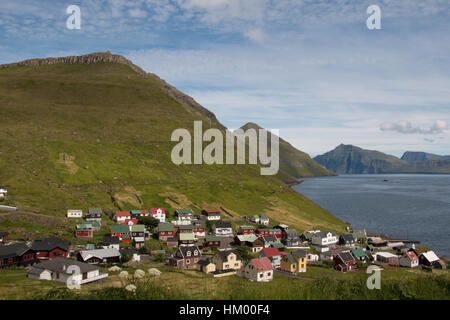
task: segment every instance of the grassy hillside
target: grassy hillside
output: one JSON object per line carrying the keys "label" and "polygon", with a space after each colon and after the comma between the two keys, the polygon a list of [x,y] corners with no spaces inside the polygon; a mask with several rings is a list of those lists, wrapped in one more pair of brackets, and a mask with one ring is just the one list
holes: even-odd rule
{"label": "grassy hillside", "polygon": [[[252,165],[174,165],[169,157],[175,143],[170,141],[171,132],[177,128],[193,129],[193,120],[203,120],[204,127],[224,128],[207,112],[200,112],[187,103],[185,98],[167,91],[167,84],[156,76],[139,74],[127,64],[98,62],[89,64],[56,64],[36,66],[13,66],[0,69],[0,184],[9,186],[9,202],[21,206],[22,210],[47,216],[63,217],[68,208],[87,208],[97,206],[110,210],[163,206],[171,211],[175,208],[188,207],[198,210],[205,207],[223,207],[237,220],[239,216],[264,212],[280,221],[291,221],[292,225],[300,230],[312,227],[328,228],[338,231],[344,230],[344,223],[290,188],[278,177],[260,175],[259,167]],[[0,215],[0,230],[30,232],[33,228],[33,219],[23,220],[10,215]],[[61,232],[61,225],[48,228],[48,233]],[[72,231],[74,227],[66,223],[65,227]]]}
{"label": "grassy hillside", "polygon": [[[279,137],[280,172],[280,177],[285,181],[289,182],[294,181],[298,178],[305,177],[329,176],[336,175],[335,173],[327,169],[312,159],[308,154],[297,149],[283,139]],[[245,130],[249,129],[253,129],[257,130],[262,129],[259,125],[250,122],[240,128]]]}

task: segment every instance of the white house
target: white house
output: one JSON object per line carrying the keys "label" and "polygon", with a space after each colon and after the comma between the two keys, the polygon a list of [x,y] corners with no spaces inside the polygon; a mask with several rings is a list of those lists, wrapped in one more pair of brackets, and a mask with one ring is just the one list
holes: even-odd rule
{"label": "white house", "polygon": [[412,268],[420,266],[419,265],[419,260],[418,256],[413,252],[415,251],[407,251],[399,260],[399,262],[400,266]]}
{"label": "white house", "polygon": [[119,211],[114,214],[114,220],[118,223],[122,223],[126,221],[127,220],[131,220],[132,216],[130,211]]}
{"label": "white house", "polygon": [[166,222],[166,213],[164,208],[151,208],[150,212],[151,212],[152,217],[160,221],[161,222]]}
{"label": "white house", "polygon": [[108,277],[108,273],[100,273],[99,268],[89,264],[65,258],[56,258],[32,266],[28,273],[28,277],[34,279],[56,281],[66,283],[72,285],[80,285],[104,279]]}
{"label": "white house", "polygon": [[273,274],[274,272],[273,267],[270,261],[267,257],[261,257],[263,258],[252,259],[247,263],[245,267],[244,276],[251,281],[264,282],[268,282],[273,280]]}
{"label": "white house", "polygon": [[81,218],[83,217],[83,213],[82,210],[73,210],[69,209],[67,212],[67,217],[70,218]]}
{"label": "white house", "polygon": [[260,222],[260,217],[257,215],[255,215],[250,218],[252,222],[259,224]]}
{"label": "white house", "polygon": [[119,250],[120,248],[120,238],[118,237],[104,236],[102,242],[97,244],[97,248],[98,247],[105,249],[114,249]]}
{"label": "white house", "polygon": [[307,262],[315,262],[319,261],[319,255],[310,253],[307,253]]}
{"label": "white house", "polygon": [[314,234],[312,237],[312,244],[315,245],[324,246],[336,244],[339,240],[337,235],[330,231],[322,231],[324,232],[319,232]]}
{"label": "white house", "polygon": [[269,224],[269,217],[265,214],[261,214],[259,217],[259,223],[262,225],[268,226]]}
{"label": "white house", "polygon": [[215,235],[218,236],[231,236],[232,234],[232,226],[231,222],[225,221],[219,221],[215,223]]}
{"label": "white house", "polygon": [[177,218],[177,220],[189,220],[189,222],[192,220],[193,216],[193,211],[190,209],[177,209],[179,210],[175,210],[175,215]]}
{"label": "white house", "polygon": [[3,199],[7,197],[7,192],[8,192],[6,187],[0,186],[0,199]]}
{"label": "white house", "polygon": [[221,218],[220,211],[215,209],[211,209],[213,210],[203,210],[203,215],[205,215],[207,220],[212,221],[219,221]]}

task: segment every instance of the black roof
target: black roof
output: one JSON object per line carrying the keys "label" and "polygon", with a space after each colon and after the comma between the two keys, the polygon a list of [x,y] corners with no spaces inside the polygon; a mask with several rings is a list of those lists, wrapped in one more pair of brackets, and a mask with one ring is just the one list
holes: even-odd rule
{"label": "black roof", "polygon": [[196,263],[202,266],[206,266],[210,264],[211,262],[207,259],[201,259]]}
{"label": "black roof", "polygon": [[31,269],[40,269],[44,270],[45,269],[56,272],[66,272],[67,268],[72,265],[78,266],[80,268],[80,272],[83,273],[98,270],[99,268],[87,263],[82,262],[75,260],[64,258],[56,258],[34,265]]}
{"label": "black roof", "polygon": [[354,234],[348,233],[344,234],[342,234],[341,237],[344,241],[349,242],[354,241],[355,239],[353,235]]}
{"label": "black roof", "polygon": [[178,242],[178,239],[175,237],[167,237],[166,243],[167,242]]}
{"label": "black roof", "polygon": [[45,251],[52,250],[56,248],[59,248],[68,251],[71,243],[68,241],[57,238],[44,238],[46,239],[39,240],[35,240],[32,245],[31,249],[37,251]]}
{"label": "black roof", "polygon": [[0,237],[8,236],[9,234],[9,232],[0,232]]}
{"label": "black roof", "polygon": [[197,250],[199,254],[198,256],[201,256],[201,252],[197,245],[194,245],[192,246],[179,247],[179,249],[184,258],[185,257],[186,257],[187,252],[191,252],[191,256],[193,256],[194,251]]}
{"label": "black roof", "polygon": [[109,246],[107,245],[116,244],[120,244],[120,238],[118,237],[104,236],[102,243],[100,243],[100,245]]}
{"label": "black roof", "polygon": [[230,228],[232,227],[232,223],[228,221],[219,221],[215,223],[215,228]]}
{"label": "black roof", "polygon": [[274,235],[264,235],[266,236],[262,236],[262,240],[265,242],[277,242],[278,240],[278,238]]}
{"label": "black roof", "polygon": [[293,252],[292,251],[292,255],[293,255],[299,258],[306,258],[307,254],[307,252],[303,250],[297,250]]}
{"label": "black roof", "polygon": [[217,253],[216,253],[222,261],[228,261],[228,256],[232,253],[234,253],[236,256],[237,260],[241,260],[241,257],[237,250],[226,250],[222,251],[217,251]]}
{"label": "black roof", "polygon": [[338,254],[338,255],[344,263],[349,263],[347,262],[355,261],[355,259],[351,253],[349,252],[342,252]]}
{"label": "black roof", "polygon": [[5,258],[20,256],[30,249],[25,243],[18,243],[9,245],[1,246],[0,247],[0,258],[4,259]]}

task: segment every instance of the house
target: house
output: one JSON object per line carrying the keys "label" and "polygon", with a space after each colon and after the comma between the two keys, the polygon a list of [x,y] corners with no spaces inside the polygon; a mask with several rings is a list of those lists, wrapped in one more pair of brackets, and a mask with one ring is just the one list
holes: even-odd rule
{"label": "house", "polygon": [[76,227],[75,234],[77,238],[92,238],[93,236],[93,232],[94,232],[93,228],[91,224],[77,224]]}
{"label": "house", "polygon": [[189,233],[179,233],[178,235],[179,245],[182,246],[191,246],[197,242],[197,240],[193,232]]}
{"label": "house", "polygon": [[361,241],[367,238],[367,234],[365,229],[360,229],[362,230],[355,230],[351,233],[353,236],[355,240],[355,242]]}
{"label": "house", "polygon": [[282,271],[291,273],[296,274],[297,272],[297,259],[290,253],[286,254],[281,258],[280,266],[280,270]]}
{"label": "house", "polygon": [[155,219],[159,220],[161,222],[166,222],[166,213],[164,208],[150,208],[151,216]]}
{"label": "house", "polygon": [[399,262],[398,256],[389,252],[380,252],[376,253],[376,261],[387,263],[390,265],[396,266],[400,263]]}
{"label": "house", "polygon": [[33,266],[28,272],[28,277],[34,279],[56,281],[73,285],[80,285],[97,281],[101,281],[109,276],[107,273],[101,273],[99,268],[86,263],[81,262],[65,258],[57,258],[53,260],[40,263]]}
{"label": "house", "polygon": [[148,210],[139,210],[139,212],[138,216],[141,217],[146,217],[150,216],[150,211]]}
{"label": "house", "polygon": [[232,236],[232,223],[228,221],[217,221],[215,224],[215,235],[218,236]]}
{"label": "house", "polygon": [[101,221],[102,217],[102,209],[100,208],[89,208],[88,212],[85,216],[86,221]]}
{"label": "house", "polygon": [[282,242],[288,247],[294,247],[299,245],[300,238],[299,235],[296,230],[292,229],[288,229],[282,232]]}
{"label": "house", "polygon": [[170,237],[174,237],[175,235],[175,228],[173,224],[169,223],[159,223],[157,228],[158,238],[159,240],[163,240],[165,241]]}
{"label": "house", "polygon": [[382,239],[379,237],[369,237],[368,240],[368,244],[369,244],[376,248],[385,247],[387,247],[388,243],[387,241]]}
{"label": "house", "polygon": [[259,218],[259,224],[267,226],[269,225],[269,217],[265,214],[261,214]]}
{"label": "house", "polygon": [[134,209],[136,210],[131,210],[130,213],[132,218],[136,218],[140,216],[141,214],[140,210],[138,210]]}
{"label": "house", "polygon": [[166,241],[166,243],[169,248],[173,248],[178,247],[178,239],[175,237],[168,237]]}
{"label": "house", "polygon": [[179,268],[190,269],[196,268],[196,263],[201,260],[202,255],[201,250],[195,245],[191,246],[179,247],[177,251],[169,260],[169,265]]}
{"label": "house", "polygon": [[35,252],[28,247],[25,243],[17,243],[13,244],[0,246],[0,268],[10,267],[11,266],[27,266],[31,264],[36,263],[38,260]]}
{"label": "house", "polygon": [[337,270],[345,273],[353,270],[357,268],[356,267],[357,262],[353,256],[350,252],[340,252],[333,258],[335,266],[336,271]]}
{"label": "house", "polygon": [[249,234],[254,234],[255,232],[255,228],[252,226],[243,225],[236,228],[236,234],[244,235]]}
{"label": "house", "polygon": [[205,237],[206,233],[205,228],[206,230],[206,226],[204,221],[200,220],[192,220],[192,227],[193,225],[192,231],[196,237],[197,238],[201,237]]}
{"label": "house", "polygon": [[355,246],[355,242],[356,242],[354,237],[352,233],[345,233],[347,234],[342,234],[339,238],[339,243],[340,245],[349,246]]}
{"label": "house", "polygon": [[199,270],[200,271],[205,273],[208,274],[216,271],[216,265],[209,260],[207,259],[200,259],[197,263]]}
{"label": "house", "polygon": [[234,244],[234,238],[225,236],[226,237],[218,237],[220,241],[220,247],[217,249],[220,250],[230,250],[233,248]]}
{"label": "house", "polygon": [[145,240],[145,225],[136,224],[138,225],[134,225],[130,226],[131,235],[133,242],[133,246],[136,248],[142,248],[140,247],[144,246]]}
{"label": "house", "polygon": [[432,251],[428,251],[423,253],[419,256],[419,262],[422,266],[423,265],[430,267],[434,267],[435,265],[435,264],[439,263],[439,257]]}
{"label": "house", "polygon": [[110,236],[113,237],[119,237],[120,241],[124,243],[128,243],[131,242],[131,235],[130,226],[124,225],[113,225],[115,226],[110,226]]}
{"label": "house", "polygon": [[264,248],[264,244],[262,240],[255,235],[251,234],[249,235],[237,235],[235,238],[235,244],[240,246],[245,245],[251,248],[252,252],[256,253],[260,251]]}
{"label": "house", "polygon": [[137,250],[130,248],[121,248],[119,251],[122,257],[125,254],[129,254],[131,258],[131,261],[140,261],[141,259],[141,254]]}
{"label": "house", "polygon": [[257,224],[261,223],[260,222],[260,217],[257,215],[253,215],[250,219],[251,221]]}
{"label": "house", "polygon": [[281,244],[280,240],[274,235],[265,235],[267,236],[262,236],[261,239],[262,240],[264,244],[264,248],[275,247],[279,247],[278,244]]}
{"label": "house", "polygon": [[296,259],[297,265],[297,272],[306,272],[307,268],[307,252],[302,250],[297,250],[293,252],[291,252],[292,256]]}
{"label": "house", "polygon": [[320,261],[333,261],[335,256],[339,253],[339,251],[333,250],[332,251],[328,251],[326,252],[320,253]]}
{"label": "house", "polygon": [[217,270],[225,271],[226,270],[238,270],[241,268],[242,264],[242,260],[240,255],[237,250],[226,250],[222,251],[217,251],[215,255],[213,257],[211,261],[211,262],[215,264]]}
{"label": "house", "polygon": [[67,217],[70,218],[82,218],[83,216],[83,211],[81,210],[75,210],[69,209],[67,212]]}
{"label": "house", "polygon": [[139,221],[137,218],[133,218],[129,219],[124,219],[126,220],[121,223],[124,225],[131,226],[136,225],[140,222]]}
{"label": "house", "polygon": [[102,225],[100,221],[90,221],[88,222],[83,222],[83,224],[90,225],[94,231],[98,231],[100,230]]}
{"label": "house", "polygon": [[128,220],[132,219],[132,216],[130,211],[119,211],[115,212],[113,220],[118,223],[124,224],[126,220]]}
{"label": "house", "polygon": [[177,219],[180,220],[184,221],[189,220],[189,221],[192,220],[193,216],[193,211],[190,209],[178,209],[180,210],[175,210],[174,214]]}
{"label": "house", "polygon": [[399,260],[399,265],[403,267],[413,268],[419,266],[419,259],[413,250],[405,252]]}
{"label": "house", "polygon": [[6,198],[7,198],[7,194],[8,192],[6,187],[4,186],[0,186],[0,200],[2,200]]}
{"label": "house", "polygon": [[307,253],[307,262],[318,262],[319,260],[319,255],[310,253]]}
{"label": "house", "polygon": [[315,233],[312,238],[312,244],[314,245],[327,246],[336,244],[339,240],[336,234],[330,231],[323,231],[321,232]]}
{"label": "house", "polygon": [[108,236],[104,236],[102,242],[97,244],[97,247],[99,247],[103,249],[114,249],[119,250],[120,246],[120,238],[115,236],[114,237]]}
{"label": "house", "polygon": [[361,248],[355,248],[351,250],[351,252],[355,259],[358,261],[366,262],[368,259],[367,253]]}
{"label": "house", "polygon": [[313,235],[315,234],[309,231],[306,231],[308,232],[305,232],[300,236],[300,240],[303,242],[311,242],[312,240]]}
{"label": "house", "polygon": [[277,239],[281,239],[282,237],[282,231],[279,229],[272,229],[266,228],[264,229],[258,229],[257,228],[256,233],[258,237],[265,236],[274,235]]}
{"label": "house", "polygon": [[246,264],[244,273],[245,277],[251,281],[264,282],[268,282],[273,280],[273,267],[270,261],[266,256],[261,258],[252,259]]}
{"label": "house", "polygon": [[36,240],[32,243],[31,250],[35,252],[37,259],[42,260],[47,260],[56,258],[60,257],[67,258],[70,252],[70,241],[62,240],[58,238],[46,238],[41,240]]}
{"label": "house", "polygon": [[206,236],[203,242],[203,246],[204,248],[209,247],[220,247],[221,242],[221,238],[216,236]]}
{"label": "house", "polygon": [[287,253],[279,251],[279,248],[270,247],[268,248],[264,248],[259,252],[259,256],[262,257],[266,257],[270,260],[272,265],[275,269],[280,267],[282,257],[287,254]]}
{"label": "house", "polygon": [[8,238],[9,232],[0,232],[0,244],[5,244]]}
{"label": "house", "polygon": [[77,256],[78,261],[80,261],[91,264],[106,263],[108,264],[120,262],[121,255],[118,249],[102,249],[90,250],[80,251]]}
{"label": "house", "polygon": [[312,245],[312,249],[313,248],[320,253],[328,252],[330,249],[330,247],[326,245]]}
{"label": "house", "polygon": [[194,226],[191,224],[187,225],[181,225],[176,227],[175,229],[177,230],[177,234],[188,233],[193,233]]}
{"label": "house", "polygon": [[217,221],[221,219],[220,210],[212,209],[208,209],[210,210],[203,210],[202,213],[206,218],[207,220],[212,221]]}

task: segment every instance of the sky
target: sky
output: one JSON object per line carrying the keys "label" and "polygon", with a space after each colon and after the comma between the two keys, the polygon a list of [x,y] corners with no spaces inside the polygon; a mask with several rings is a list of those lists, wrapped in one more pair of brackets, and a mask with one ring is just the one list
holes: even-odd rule
{"label": "sky", "polygon": [[[32,58],[76,55],[108,50],[125,56],[147,71],[156,74],[192,97],[215,114],[221,123],[230,128],[238,128],[249,121],[269,129],[279,129],[280,136],[296,147],[314,156],[332,150],[342,142],[399,156],[405,151],[422,151],[450,155],[450,0],[185,0],[0,0],[0,64]],[[367,7],[377,4],[381,11],[381,29],[370,30],[365,23],[369,17]],[[70,15],[66,10],[71,4],[80,7],[81,29],[68,29],[66,22]]]}

